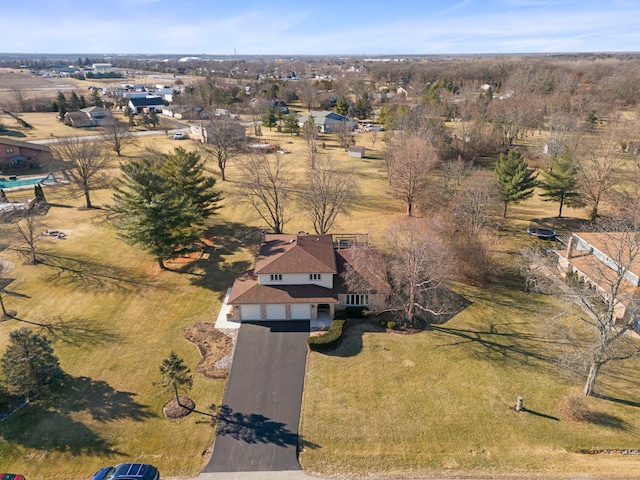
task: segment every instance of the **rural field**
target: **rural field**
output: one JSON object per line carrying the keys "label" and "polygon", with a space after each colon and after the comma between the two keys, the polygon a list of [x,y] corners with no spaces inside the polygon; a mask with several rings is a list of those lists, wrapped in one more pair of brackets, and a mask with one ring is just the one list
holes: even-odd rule
{"label": "rural field", "polygon": [[[525,292],[516,271],[517,251],[544,244],[525,233],[532,221],[553,225],[561,235],[588,219],[588,210],[565,208],[563,219],[555,219],[557,206],[536,196],[510,208],[508,217],[491,219],[492,253],[503,268],[487,285],[470,285],[456,280],[448,286],[465,300],[465,308],[447,322],[417,333],[405,334],[384,330],[374,321],[348,327],[343,343],[330,353],[309,352],[301,422],[301,464],[307,473],[330,478],[637,478],[638,456],[594,452],[638,449],[640,437],[638,362],[631,359],[603,369],[598,381],[600,397],[585,398],[590,421],[577,421],[570,415],[575,398],[581,396],[582,378],[566,375],[554,360],[564,346],[553,338],[550,319],[563,312],[568,323],[581,313],[576,307],[551,296]],[[237,194],[242,156],[231,161],[223,182],[212,158],[206,165],[223,197],[222,207],[206,226],[215,244],[198,260],[188,263],[168,263],[169,271],[161,271],[152,257],[119,239],[110,215],[111,189],[95,191],[93,203],[101,208],[88,209],[61,184],[44,188],[49,208],[37,218],[39,231],[60,230],[67,233],[64,239],[42,236],[38,243],[39,264],[27,263],[23,243],[13,224],[0,222],[0,259],[5,267],[4,303],[17,317],[0,322],[0,353],[6,349],[9,332],[24,325],[50,336],[66,376],[64,387],[48,398],[37,400],[0,423],[0,468],[23,473],[29,480],[87,478],[102,466],[130,460],[156,464],[164,478],[185,479],[195,477],[207,462],[215,435],[214,407],[221,405],[226,381],[194,374],[194,387],[189,393],[199,411],[180,419],[164,419],[161,408],[171,397],[154,386],[162,360],[174,350],[194,372],[200,359],[198,349],[184,338],[183,329],[198,322],[214,322],[226,291],[237,273],[251,268],[260,230],[266,227]],[[367,233],[371,242],[384,247],[389,226],[411,221],[405,214],[405,205],[390,196],[381,137],[366,133],[355,135],[357,144],[367,147],[366,159],[349,158],[332,135],[323,135],[322,155],[334,159],[340,171],[353,174],[358,187],[357,200],[349,216],[339,216],[332,233]],[[304,139],[263,128],[263,139],[291,152],[280,156],[292,180],[287,232],[312,231],[312,225],[296,203],[308,164]],[[177,147],[196,150],[199,146],[191,140],[176,142],[164,135],[141,138],[125,149],[123,158],[110,157],[109,172],[117,180],[119,163],[153,149],[168,152]],[[66,135],[70,129],[55,122],[55,113],[25,113],[20,116],[35,128],[25,133],[24,141]],[[542,145],[545,131],[518,141],[521,146]],[[495,158],[477,159],[488,176]],[[523,396],[527,411],[514,412],[517,397]],[[26,192],[7,192],[10,200],[23,199]],[[0,123],[9,125],[13,119],[2,117]]]}

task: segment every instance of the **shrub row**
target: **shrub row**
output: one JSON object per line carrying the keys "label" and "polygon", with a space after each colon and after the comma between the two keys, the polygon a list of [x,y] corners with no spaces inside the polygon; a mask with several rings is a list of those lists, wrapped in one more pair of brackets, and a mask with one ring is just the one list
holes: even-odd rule
{"label": "shrub row", "polygon": [[312,336],[308,337],[308,344],[310,349],[316,351],[326,351],[335,348],[339,345],[346,320],[342,319],[334,319],[329,330],[322,334],[317,336]]}
{"label": "shrub row", "polygon": [[352,306],[350,307],[346,307],[345,310],[345,314],[348,318],[361,319],[365,318],[367,311],[366,307],[361,307],[363,306],[356,307]]}

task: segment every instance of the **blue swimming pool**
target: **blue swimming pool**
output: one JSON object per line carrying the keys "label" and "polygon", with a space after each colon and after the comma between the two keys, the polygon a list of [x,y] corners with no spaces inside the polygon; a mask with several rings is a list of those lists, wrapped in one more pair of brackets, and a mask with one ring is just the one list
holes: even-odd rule
{"label": "blue swimming pool", "polygon": [[34,185],[40,182],[45,183],[54,182],[50,175],[45,176],[23,178],[18,178],[15,180],[9,180],[9,177],[0,177],[0,187],[2,189]]}

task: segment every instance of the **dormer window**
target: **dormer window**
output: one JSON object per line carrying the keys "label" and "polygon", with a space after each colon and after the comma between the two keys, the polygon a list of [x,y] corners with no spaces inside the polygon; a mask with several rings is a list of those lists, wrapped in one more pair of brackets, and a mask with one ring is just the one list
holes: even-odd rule
{"label": "dormer window", "polygon": [[309,275],[309,280],[321,280],[321,274],[317,273],[313,273]]}
{"label": "dormer window", "polygon": [[281,281],[282,279],[282,274],[271,274],[270,276],[270,280],[273,281]]}

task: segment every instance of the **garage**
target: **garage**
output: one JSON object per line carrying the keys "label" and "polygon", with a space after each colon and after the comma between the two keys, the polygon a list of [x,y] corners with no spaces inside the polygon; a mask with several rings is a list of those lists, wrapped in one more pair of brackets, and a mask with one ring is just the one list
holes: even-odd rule
{"label": "garage", "polygon": [[291,320],[309,320],[311,317],[311,304],[291,304],[291,311],[290,309],[291,316]]}
{"label": "garage", "polygon": [[245,304],[247,305],[241,305],[239,306],[241,310],[240,314],[243,321],[250,320],[261,320],[261,310],[259,305]]}
{"label": "garage", "polygon": [[286,306],[283,304],[266,304],[266,320],[286,320]]}

